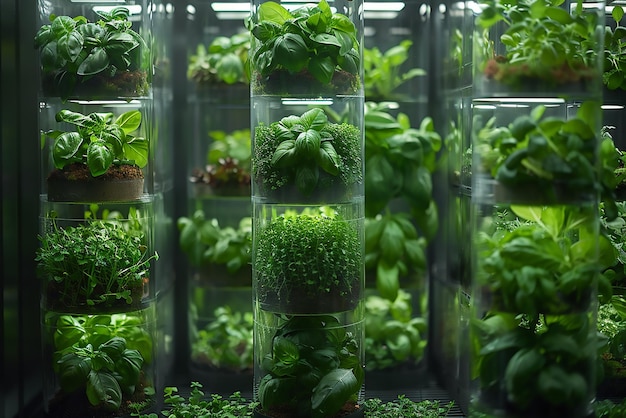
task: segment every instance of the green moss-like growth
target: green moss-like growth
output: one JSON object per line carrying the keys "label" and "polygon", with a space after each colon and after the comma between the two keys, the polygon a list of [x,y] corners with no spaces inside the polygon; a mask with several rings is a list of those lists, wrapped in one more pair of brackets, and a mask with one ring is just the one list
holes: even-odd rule
{"label": "green moss-like growth", "polygon": [[337,216],[298,214],[300,215],[283,215],[273,220],[266,226],[261,228],[256,239],[256,256],[253,262],[258,284],[258,294],[263,308],[272,311],[303,313],[344,311],[353,308],[358,301],[361,287],[362,265],[361,247],[357,231],[352,224]]}
{"label": "green moss-like growth", "polygon": [[357,127],[348,123],[337,124],[329,123],[327,117],[321,109],[313,109],[300,116],[289,116],[269,125],[260,125],[255,128],[253,172],[253,177],[262,194],[287,193],[299,198],[311,198],[327,196],[329,192],[344,195],[348,192],[349,188],[362,182],[361,133]]}

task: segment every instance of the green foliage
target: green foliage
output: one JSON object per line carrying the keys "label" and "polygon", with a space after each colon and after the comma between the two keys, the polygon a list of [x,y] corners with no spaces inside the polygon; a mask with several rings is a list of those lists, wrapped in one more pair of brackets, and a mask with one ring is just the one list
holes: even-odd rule
{"label": "green foliage", "polygon": [[261,125],[255,128],[253,171],[254,180],[265,190],[276,190],[285,187],[292,187],[304,196],[309,196],[316,190],[327,190],[338,184],[349,186],[359,183],[362,179],[362,162],[360,156],[360,131],[351,124],[334,124],[329,122],[323,110],[314,108],[299,116],[291,115],[273,123],[269,126]]}
{"label": "green foliage", "polygon": [[394,301],[374,295],[368,296],[365,301],[365,346],[366,366],[368,370],[385,369],[407,362],[418,363],[423,357],[427,342],[427,323],[424,317],[413,317],[411,305],[411,295],[403,290],[399,290],[397,297]]}
{"label": "green foliage", "polygon": [[420,237],[409,216],[403,213],[388,213],[384,215],[379,215],[375,218],[366,218],[365,225],[365,269],[376,272],[376,287],[381,296],[391,301],[395,301],[401,286],[400,277],[413,277],[425,274],[426,266],[426,256],[425,251],[427,243],[425,237]]}
{"label": "green foliage", "polygon": [[330,83],[336,71],[340,69],[357,76],[360,65],[359,47],[356,28],[347,16],[339,13],[333,13],[327,1],[321,0],[316,6],[304,6],[289,12],[285,7],[278,3],[270,1],[261,4],[258,10],[258,20],[255,24],[249,23],[249,28],[259,44],[251,58],[253,69],[265,77],[276,71],[285,70],[293,74],[306,69],[315,79],[324,84]]}
{"label": "green foliage", "polygon": [[594,165],[598,140],[595,129],[599,103],[594,102],[584,102],[574,117],[567,119],[555,117],[543,117],[545,106],[538,106],[528,115],[519,116],[507,126],[496,126],[495,116],[485,123],[477,118],[474,122],[473,152],[479,155],[480,171],[485,172],[504,186],[511,189],[529,187],[536,193],[543,193],[542,199],[546,202],[557,202],[557,197],[594,195],[602,185],[597,183],[597,171]]}
{"label": "green foliage", "polygon": [[621,5],[615,4],[611,13],[612,17],[616,24],[614,28],[608,25],[605,27],[604,42],[604,53],[603,82],[606,87],[611,90],[626,90],[626,27],[622,26],[620,23],[624,15],[624,10]]}
{"label": "green foliage", "polygon": [[178,228],[180,232],[179,244],[191,264],[198,267],[212,264],[225,265],[229,273],[233,274],[250,263],[251,256],[252,228],[251,217],[242,218],[237,229],[230,227],[220,227],[217,219],[206,219],[203,210],[197,210],[192,217],[182,217],[178,219]]}
{"label": "green foliage", "polygon": [[616,403],[610,400],[601,400],[594,403],[595,418],[621,418],[626,416],[626,400],[619,403]]}
{"label": "green foliage", "polygon": [[190,56],[187,74],[188,78],[194,81],[199,85],[208,85],[221,83],[225,83],[230,85],[238,83],[249,84],[249,77],[247,69],[248,51],[250,47],[250,35],[248,31],[244,33],[236,34],[230,37],[220,36],[216,37],[210,44],[207,49],[202,43],[197,46],[196,53]]}
{"label": "green foliage", "polygon": [[364,380],[364,370],[360,363],[358,343],[356,337],[346,330],[334,316],[292,316],[278,329],[272,339],[271,353],[267,353],[263,359],[262,370],[266,373],[259,383],[258,396],[261,406],[265,410],[270,410],[274,407],[287,408],[296,414],[318,418],[333,416],[349,401],[355,402]]}
{"label": "green foliage", "polygon": [[408,52],[413,43],[409,40],[403,40],[397,45],[389,49],[383,53],[376,47],[370,49],[366,48],[363,49],[364,84],[365,96],[367,100],[372,100],[385,99],[389,100],[394,98],[397,88],[409,80],[418,76],[422,76],[426,74],[425,70],[417,68],[413,68],[403,71],[402,66],[407,60],[409,56]]}
{"label": "green foliage", "polygon": [[34,39],[35,47],[41,51],[41,65],[43,73],[51,75],[61,98],[66,99],[73,93],[77,84],[84,82],[97,75],[102,75],[110,78],[120,72],[138,70],[142,65],[142,53],[148,49],[147,44],[141,36],[131,29],[133,23],[129,21],[129,9],[122,7],[117,7],[108,12],[102,11],[96,12],[100,18],[96,23],[90,22],[83,16],[73,17],[50,15],[51,23],[41,26]]}
{"label": "green foliage", "polygon": [[[484,30],[484,34],[496,24],[505,25],[498,40],[504,45],[505,51],[493,51],[487,39],[483,38],[484,60],[480,65],[487,74],[497,80],[510,85],[517,85],[525,79],[542,79],[554,84],[577,82],[591,79],[595,74],[594,63],[597,59],[597,27],[600,23],[597,10],[582,8],[582,0],[570,11],[563,6],[567,4],[560,0],[519,0],[507,1],[490,0],[481,2],[481,10],[476,23]],[[476,39],[479,43],[482,39],[476,35]],[[502,54],[494,59],[494,54]]]}
{"label": "green foliage", "polygon": [[124,338],[114,337],[97,346],[89,344],[83,347],[75,345],[67,349],[58,360],[56,364],[61,388],[66,392],[70,393],[79,390],[84,390],[91,405],[100,406],[110,411],[115,411],[120,408],[123,396],[133,394],[140,377],[141,369],[144,361],[139,351],[128,349]]}
{"label": "green foliage", "polygon": [[388,402],[384,402],[377,398],[367,399],[365,402],[365,418],[443,418],[448,416],[455,403],[451,401],[444,405],[439,401],[426,400],[418,401],[414,401],[408,398],[404,395],[399,395],[396,400]]}
{"label": "green foliage", "polygon": [[134,164],[142,168],[146,166],[148,161],[149,148],[148,139],[131,135],[140,127],[142,116],[138,110],[125,112],[116,118],[112,113],[93,113],[86,115],[64,109],[56,113],[56,121],[60,123],[68,123],[76,126],[76,131],[68,131],[54,130],[45,132],[42,136],[42,145],[47,137],[53,138],[52,157],[55,167],[59,170],[72,163],[81,163],[87,165],[93,177],[104,175],[111,165]]}
{"label": "green foliage", "polygon": [[[173,418],[229,418],[252,417],[254,410],[259,404],[252,402],[248,402],[236,391],[227,398],[214,394],[207,396],[202,391],[202,384],[192,381],[190,395],[186,398],[178,394],[178,388],[169,386],[164,389],[164,400],[169,409],[162,411],[163,416]],[[439,401],[424,400],[420,401],[413,401],[401,394],[395,401],[385,402],[378,398],[372,398],[365,401],[364,410],[366,418],[444,418],[448,416],[455,403],[451,402],[442,406]],[[136,413],[131,415],[141,418],[159,418],[156,413],[140,415]]]}
{"label": "green foliage", "polygon": [[230,158],[238,161],[241,166],[246,167],[250,167],[251,157],[251,133],[249,129],[242,129],[227,133],[223,131],[210,131],[209,136],[211,139],[207,155],[207,162],[210,164],[217,164],[221,159]]}
{"label": "green foliage", "polygon": [[400,113],[396,118],[389,113],[388,103],[377,103],[367,102],[365,109],[365,157],[367,169],[365,175],[366,215],[373,217],[386,208],[392,199],[400,198],[406,201],[411,207],[417,223],[422,227],[422,231],[429,238],[434,236],[437,223],[437,211],[432,196],[432,174],[435,170],[437,152],[441,149],[442,139],[435,130],[432,118],[428,117],[424,118],[417,129],[412,128],[408,116]]}
{"label": "green foliage", "polygon": [[294,214],[288,213],[273,219],[266,225],[259,228],[255,246],[256,250],[253,268],[256,272],[260,299],[272,298],[276,296],[289,300],[294,293],[301,293],[314,300],[321,298],[329,294],[339,294],[343,296],[349,296],[353,290],[354,285],[360,283],[361,267],[361,248],[356,227],[337,214]]}
{"label": "green foliage", "polygon": [[253,316],[251,312],[233,312],[229,306],[220,306],[214,312],[215,318],[204,328],[198,331],[192,344],[191,351],[192,360],[198,363],[207,364],[214,367],[231,369],[237,371],[252,370],[253,364]]}
{"label": "green foliage", "polygon": [[[143,237],[135,232],[129,232],[116,223],[95,220],[72,227],[60,228],[54,223],[52,230],[39,237],[41,245],[36,254],[38,274],[45,282],[48,287],[53,286],[61,303],[68,306],[109,304],[117,300],[124,300],[128,304],[139,301],[132,299],[140,297],[143,281],[149,276],[150,261],[158,259],[158,254],[147,256]],[[133,288],[140,288],[140,294],[133,293]]]}

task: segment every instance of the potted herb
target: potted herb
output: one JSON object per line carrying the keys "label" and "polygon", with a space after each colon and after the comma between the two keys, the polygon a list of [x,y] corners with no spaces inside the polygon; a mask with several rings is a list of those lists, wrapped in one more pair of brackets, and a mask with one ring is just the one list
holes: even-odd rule
{"label": "potted herb", "polygon": [[347,220],[337,213],[328,213],[313,214],[307,213],[287,213],[269,220],[266,225],[260,225],[258,234],[254,243],[253,271],[256,276],[256,291],[262,309],[272,312],[280,312],[294,314],[336,312],[354,309],[361,297],[361,270],[360,265],[362,261],[361,246],[355,223]]}
{"label": "potted herb", "polygon": [[477,80],[479,87],[488,88],[489,81],[505,86],[503,91],[509,89],[518,90],[549,91],[567,86],[582,90],[596,89],[599,85],[595,82],[601,74],[598,47],[603,44],[598,36],[605,10],[599,8],[583,7],[583,0],[577,0],[575,7],[566,8],[564,2],[553,2],[542,0],[502,2],[489,0],[481,3],[481,9],[477,16],[477,31],[474,36],[477,47],[475,53],[478,64],[475,69],[479,72]]}
{"label": "potted herb", "polygon": [[182,250],[187,257],[190,264],[198,269],[198,275],[197,280],[202,283],[225,286],[251,286],[250,253],[252,242],[252,225],[251,218],[247,217],[240,220],[238,228],[228,227],[220,227],[218,219],[206,219],[203,210],[197,210],[192,217],[181,217],[178,221],[178,226],[180,233],[179,243]]}
{"label": "potted herb", "polygon": [[425,70],[418,68],[410,68],[405,71],[403,67],[409,57],[409,50],[414,42],[407,40],[403,40],[398,44],[383,52],[376,47],[363,49],[364,85],[365,98],[369,101],[378,102],[386,100],[394,100],[403,99],[408,96],[399,92],[398,88],[413,78],[426,75]]}
{"label": "potted herb", "polygon": [[612,5],[611,17],[615,23],[614,26],[608,25],[605,28],[604,41],[604,54],[603,83],[607,89],[611,91],[618,90],[626,90],[625,72],[626,70],[626,60],[624,57],[624,50],[626,47],[626,27],[620,24],[624,14],[624,8],[620,5]]}
{"label": "potted herb", "polygon": [[597,219],[592,205],[512,206],[505,210],[501,209],[492,217],[485,217],[478,232],[476,280],[481,292],[474,301],[476,308],[486,313],[472,321],[473,375],[480,387],[472,402],[476,411],[505,411],[513,415],[542,416],[586,416],[595,392],[595,366],[598,356],[595,324],[590,321],[590,313],[595,305],[595,284],[603,267],[612,256],[610,242],[596,234],[594,224]]}
{"label": "potted herb", "polygon": [[330,122],[322,109],[314,108],[299,116],[291,115],[269,125],[261,124],[255,128],[252,167],[253,185],[258,190],[254,193],[292,200],[311,201],[320,199],[324,201],[341,198],[349,199],[362,181],[361,134],[358,128],[348,123],[335,124]]}
{"label": "potted herb", "polygon": [[43,280],[44,296],[44,308],[60,312],[98,312],[134,310],[141,306],[145,298],[149,295],[148,288],[151,261],[158,259],[158,254],[149,254],[143,235],[139,232],[126,229],[118,223],[108,221],[92,220],[79,224],[62,228],[53,220],[51,227],[40,236],[41,245],[36,256],[38,275]]}
{"label": "potted herb", "polygon": [[364,378],[364,371],[360,361],[358,340],[353,331],[348,330],[332,315],[320,316],[288,316],[271,338],[270,344],[261,364],[263,376],[258,386],[259,416],[266,417],[299,416],[322,417],[356,416],[360,408],[357,402]]}
{"label": "potted herb", "polygon": [[187,72],[187,77],[195,83],[198,89],[215,88],[223,89],[227,87],[229,91],[234,87],[240,86],[246,89],[246,95],[249,95],[249,71],[247,70],[248,52],[250,48],[250,32],[236,34],[230,37],[218,36],[207,47],[203,44],[199,44],[196,49],[196,53],[190,56]]}
{"label": "potted herb", "polygon": [[366,387],[372,388],[387,389],[392,387],[407,388],[415,386],[415,381],[424,371],[420,364],[424,357],[427,344],[427,323],[426,318],[419,316],[414,316],[412,294],[400,289],[396,298],[392,301],[374,294],[368,295],[365,300],[365,362],[368,372],[366,376]]}
{"label": "potted herb", "polygon": [[207,165],[203,168],[194,168],[190,180],[194,185],[194,190],[197,197],[212,196],[242,196],[249,197],[251,192],[251,133],[249,129],[241,129],[227,133],[223,131],[212,131],[208,133],[212,140],[207,153]]}
{"label": "potted herb", "polygon": [[128,8],[118,6],[110,11],[95,11],[99,18],[96,22],[90,22],[83,16],[76,17],[51,15],[49,24],[42,25],[35,37],[35,47],[40,50],[43,90],[44,95],[50,97],[59,97],[64,100],[73,97],[87,97],[91,100],[96,99],[136,97],[146,95],[148,89],[149,73],[149,51],[146,41],[132,29]]}
{"label": "potted herb", "polygon": [[252,89],[257,94],[284,95],[309,94],[354,94],[360,90],[361,82],[359,73],[360,63],[360,47],[357,36],[357,28],[347,15],[334,13],[326,0],[321,0],[317,5],[311,6],[307,5],[290,11],[281,4],[271,1],[261,3],[248,22],[248,26],[253,36],[250,56]]}
{"label": "potted herb", "polygon": [[143,191],[143,173],[141,169],[148,164],[149,146],[147,138],[132,135],[140,127],[142,116],[138,110],[128,111],[116,117],[111,113],[101,113],[95,112],[85,115],[81,113],[63,109],[56,114],[56,122],[74,125],[75,131],[51,130],[42,134],[42,144],[46,137],[52,138],[51,153],[54,169],[49,175],[47,180],[49,201],[96,201],[133,200],[139,198]]}
{"label": "potted herb", "polygon": [[[50,355],[49,361],[55,377],[55,387],[46,403],[46,412],[52,416],[62,415],[69,418],[77,418],[86,416],[105,417],[127,415],[134,411],[147,409],[153,404],[154,387],[152,366],[154,345],[149,322],[155,314],[148,309],[124,314],[96,315],[71,315],[46,312],[44,336],[47,342],[44,352]],[[52,387],[46,387],[46,391],[51,391]]]}
{"label": "potted herb", "polygon": [[497,182],[496,192],[500,200],[550,203],[592,199],[596,192],[596,170],[594,166],[598,136],[595,130],[596,117],[599,105],[594,102],[583,102],[574,117],[568,118],[553,116],[543,116],[547,106],[542,105],[535,107],[530,114],[518,116],[508,125],[495,125],[497,121],[494,116],[482,126],[479,114],[474,121],[475,134],[473,148],[474,162],[474,175]]}

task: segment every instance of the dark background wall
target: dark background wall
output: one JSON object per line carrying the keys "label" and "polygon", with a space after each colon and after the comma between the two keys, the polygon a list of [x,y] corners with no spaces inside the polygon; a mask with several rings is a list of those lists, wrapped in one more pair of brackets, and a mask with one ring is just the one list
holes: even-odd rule
{"label": "dark background wall", "polygon": [[35,1],[1,0],[0,17],[1,21],[0,68],[1,79],[0,92],[0,166],[2,174],[0,215],[2,219],[1,233],[2,297],[2,321],[0,326],[2,367],[1,373],[3,382],[0,417],[27,416],[27,406],[39,393],[41,387],[39,329],[39,285],[35,275],[33,258],[37,242],[38,220],[38,195],[40,173],[37,120],[37,94],[35,52],[32,41],[36,18]]}

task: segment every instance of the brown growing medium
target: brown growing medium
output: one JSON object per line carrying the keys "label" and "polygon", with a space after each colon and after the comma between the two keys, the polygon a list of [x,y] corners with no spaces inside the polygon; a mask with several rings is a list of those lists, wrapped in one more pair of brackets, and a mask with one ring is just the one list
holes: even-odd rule
{"label": "brown growing medium", "polygon": [[[267,410],[260,411],[260,415],[263,417],[272,418],[297,418],[299,416],[292,406],[273,406],[271,409]],[[349,417],[353,415],[353,414],[357,415],[361,410],[360,406],[354,402],[350,401],[345,403],[342,407],[339,412],[333,415],[326,418],[338,418]]]}
{"label": "brown growing medium", "polygon": [[510,64],[504,56],[496,56],[488,61],[484,70],[484,74],[488,79],[492,79],[510,85],[522,84],[526,82],[541,81],[556,85],[583,83],[592,80],[594,73],[593,69],[587,67],[573,68],[569,65],[565,63],[557,67],[546,68],[546,71],[541,71],[537,68],[526,63],[516,64]]}
{"label": "brown growing medium", "polygon": [[103,175],[96,177],[92,176],[87,165],[82,163],[74,163],[66,166],[62,169],[54,169],[49,175],[48,180],[65,180],[88,181],[132,180],[133,179],[140,179],[144,177],[142,170],[138,166],[132,165],[112,165]]}
{"label": "brown growing medium", "polygon": [[260,74],[255,75],[257,78],[253,84],[255,92],[259,94],[310,94],[314,93],[331,94],[354,94],[358,89],[359,84],[357,76],[346,71],[342,70],[336,70],[329,84],[324,84],[315,78],[311,73],[306,70],[293,74],[285,70],[278,70],[263,78]]}

